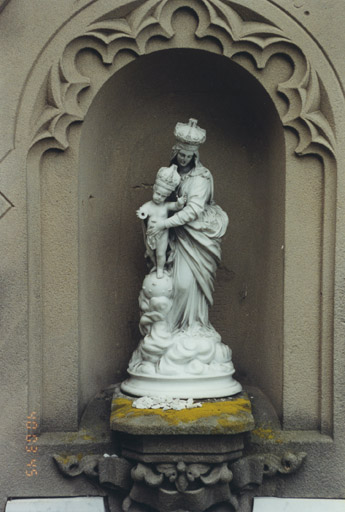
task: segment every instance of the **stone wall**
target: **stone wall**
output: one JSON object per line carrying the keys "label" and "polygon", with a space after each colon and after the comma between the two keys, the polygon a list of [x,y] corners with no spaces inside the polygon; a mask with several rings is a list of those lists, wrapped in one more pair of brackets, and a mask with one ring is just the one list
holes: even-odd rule
{"label": "stone wall", "polygon": [[[304,470],[277,487],[276,495],[344,497],[344,319],[344,134],[344,68],[343,1],[333,0],[329,5],[319,0],[240,1],[200,0],[182,1],[60,0],[0,1],[0,53],[2,118],[0,123],[1,341],[2,416],[1,451],[4,468],[1,477],[1,507],[8,497],[95,495],[104,492],[81,480],[63,480],[50,457],[57,446],[93,446],[77,432],[82,411],[95,393],[123,378],[129,357],[138,340],[137,296],[145,270],[140,226],[133,211],[150,196],[150,187],[157,169],[169,161],[174,123],[196,117],[209,134],[200,158],[215,176],[217,202],[230,214],[230,228],[223,245],[223,261],[218,273],[212,322],[232,349],[239,380],[260,387],[271,400],[290,439],[308,453]],[[26,422],[33,413],[42,434],[34,452],[34,432]],[[37,466],[27,466],[34,458]]]}

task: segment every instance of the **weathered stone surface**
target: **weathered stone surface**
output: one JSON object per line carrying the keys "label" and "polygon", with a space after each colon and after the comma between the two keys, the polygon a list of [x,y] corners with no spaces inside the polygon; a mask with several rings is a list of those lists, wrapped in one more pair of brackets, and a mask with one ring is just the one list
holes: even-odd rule
{"label": "weathered stone surface", "polygon": [[161,435],[155,436],[143,435],[145,436],[122,434],[119,435],[119,443],[121,447],[121,454],[125,457],[145,462],[174,461],[181,455],[184,461],[191,462],[205,461],[210,462],[217,462],[228,461],[237,458],[242,454],[243,446],[243,434],[227,435]]}
{"label": "weathered stone surface", "polygon": [[254,428],[254,421],[251,411],[250,401],[246,393],[241,393],[235,397],[226,399],[213,399],[201,401],[203,407],[178,411],[172,410],[164,411],[160,409],[137,409],[132,407],[132,399],[114,395],[112,404],[111,423],[111,430],[139,435],[222,435],[226,434],[233,435],[250,431]]}
{"label": "weathered stone surface", "polygon": [[[123,377],[130,353],[136,344],[137,294],[145,267],[140,255],[141,236],[127,210],[143,203],[150,194],[151,176],[170,141],[170,129],[183,113],[197,116],[215,135],[202,159],[217,173],[217,198],[230,212],[230,232],[223,245],[223,262],[216,285],[213,321],[232,350],[240,378],[258,386],[270,397],[286,430],[266,425],[258,426],[251,436],[254,450],[284,448],[308,452],[307,464],[297,474],[282,481],[278,490],[266,483],[262,492],[290,496],[345,496],[344,482],[345,438],[345,350],[345,131],[344,0],[263,0],[117,1],[61,0],[41,0],[0,2],[1,137],[0,141],[2,212],[1,220],[1,409],[7,413],[2,416],[0,451],[5,470],[0,474],[0,507],[4,508],[7,497],[52,495],[68,496],[94,494],[99,491],[79,477],[72,481],[61,478],[50,458],[56,447],[92,447],[88,433],[77,434],[79,417],[91,397],[102,388]],[[36,461],[38,476],[26,476],[31,454],[24,450],[26,418],[35,411],[43,433]]]}

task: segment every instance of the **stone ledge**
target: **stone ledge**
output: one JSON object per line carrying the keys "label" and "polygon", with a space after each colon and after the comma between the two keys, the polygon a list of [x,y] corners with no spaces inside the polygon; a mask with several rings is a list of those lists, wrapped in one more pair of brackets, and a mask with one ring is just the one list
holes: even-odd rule
{"label": "stone ledge", "polygon": [[243,392],[235,396],[222,399],[200,400],[202,406],[197,408],[180,410],[181,411],[172,410],[164,411],[160,409],[141,409],[133,408],[132,403],[136,398],[117,394],[115,391],[112,403],[112,409],[110,421],[111,429],[115,431],[135,435],[199,435],[234,435],[254,430],[254,420],[252,413],[251,404],[247,394]]}

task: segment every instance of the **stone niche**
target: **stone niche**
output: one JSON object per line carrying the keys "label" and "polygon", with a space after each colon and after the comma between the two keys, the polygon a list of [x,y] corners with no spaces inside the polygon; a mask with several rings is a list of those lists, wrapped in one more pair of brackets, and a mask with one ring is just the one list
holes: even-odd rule
{"label": "stone niche", "polygon": [[[86,0],[53,2],[15,2],[0,2],[0,28],[22,55],[15,63],[10,42],[2,55],[14,86],[5,110],[14,114],[6,130],[0,198],[2,245],[6,270],[1,307],[5,306],[2,360],[3,391],[17,415],[5,414],[2,443],[7,471],[1,486],[7,497],[55,496],[94,495],[102,491],[81,479],[64,480],[52,463],[52,453],[112,453],[109,418],[93,395],[124,378],[129,358],[138,341],[138,294],[146,271],[142,230],[134,210],[151,196],[151,185],[159,167],[169,162],[175,123],[194,117],[207,132],[207,141],[200,150],[201,162],[214,173],[216,201],[229,213],[230,225],[223,243],[223,259],[217,275],[212,322],[232,349],[238,381],[259,388],[268,397],[280,419],[271,437],[259,428],[252,446],[267,453],[288,450],[307,453],[301,472],[260,490],[263,495],[336,498],[344,496],[344,380],[345,172],[345,105],[337,35],[327,30],[328,18],[335,27],[343,10],[340,0],[305,2],[305,9],[284,0]],[[28,479],[24,472],[31,453],[17,451],[24,441],[23,421],[33,413],[39,436],[38,479]],[[96,440],[85,433],[95,416],[105,425],[108,437]],[[37,24],[43,31],[27,29]]]}
{"label": "stone niche", "polygon": [[[152,53],[132,62],[113,75],[99,91],[84,120],[79,151],[79,229],[81,364],[81,388],[83,405],[103,386],[124,378],[127,363],[139,340],[138,325],[138,292],[145,274],[144,249],[141,223],[135,218],[135,210],[151,197],[153,180],[157,170],[169,162],[171,148],[174,142],[173,130],[177,120],[188,120],[191,115],[198,118],[201,126],[207,127],[207,141],[200,150],[201,161],[213,172],[215,183],[215,198],[229,214],[230,226],[223,243],[223,260],[218,271],[214,306],[211,313],[213,324],[232,349],[239,380],[245,379],[265,390],[281,414],[282,408],[282,354],[285,164],[285,143],[282,125],[272,100],[259,82],[247,71],[229,59],[209,52],[192,49],[170,49]],[[290,71],[288,65],[284,71],[287,79]],[[82,64],[87,67],[87,56]]]}
{"label": "stone niche", "polygon": [[31,74],[42,84],[39,89],[29,80],[22,101],[30,104],[31,118],[23,114],[22,131],[30,125],[27,160],[30,331],[29,394],[30,410],[38,411],[42,431],[76,430],[82,412],[94,393],[124,378],[128,360],[139,339],[137,298],[145,271],[144,250],[140,223],[135,216],[135,209],[150,197],[152,181],[159,167],[169,162],[175,123],[196,117],[209,135],[201,151],[201,161],[214,173],[217,202],[229,213],[230,225],[223,244],[223,260],[218,272],[212,322],[232,349],[239,380],[260,387],[272,402],[286,429],[315,430],[329,435],[332,431],[333,325],[336,171],[334,125],[338,122],[332,106],[333,76],[306,34],[295,34],[293,21],[280,21],[281,11],[274,18],[229,2],[192,0],[186,7],[181,1],[157,2],[122,2],[118,8],[84,8],[78,23],[46,50],[45,62]]}

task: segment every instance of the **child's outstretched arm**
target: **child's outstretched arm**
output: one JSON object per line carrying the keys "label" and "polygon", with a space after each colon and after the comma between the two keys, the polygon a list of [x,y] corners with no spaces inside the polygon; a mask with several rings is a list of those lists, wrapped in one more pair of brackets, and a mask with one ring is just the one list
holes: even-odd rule
{"label": "child's outstretched arm", "polygon": [[149,209],[150,202],[147,202],[139,208],[136,212],[137,217],[143,220],[147,218],[150,214],[150,207]]}
{"label": "child's outstretched arm", "polygon": [[168,205],[168,210],[171,211],[178,211],[182,209],[185,205],[187,201],[187,197],[188,196],[184,195],[180,197],[179,197],[176,202],[169,202]]}

